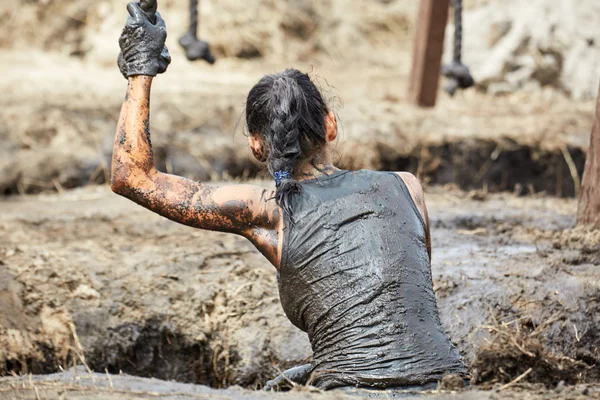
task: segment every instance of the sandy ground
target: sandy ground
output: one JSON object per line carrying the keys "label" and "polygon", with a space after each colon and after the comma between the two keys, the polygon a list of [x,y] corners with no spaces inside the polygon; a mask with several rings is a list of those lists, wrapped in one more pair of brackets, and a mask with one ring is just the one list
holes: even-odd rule
{"label": "sandy ground", "polygon": [[[62,194],[7,198],[0,203],[0,259],[2,278],[0,292],[1,366],[20,373],[51,372],[84,360],[97,372],[123,373],[223,387],[233,384],[256,389],[280,371],[311,357],[307,337],[288,322],[279,304],[275,270],[244,238],[192,229],[171,222],[111,193],[106,187],[91,187]],[[599,354],[600,251],[598,233],[574,227],[575,201],[543,197],[520,197],[459,192],[450,188],[433,188],[428,197],[433,229],[433,277],[443,324],[466,359],[479,386],[486,389],[508,382],[531,369],[524,379],[552,386],[597,380]]]}

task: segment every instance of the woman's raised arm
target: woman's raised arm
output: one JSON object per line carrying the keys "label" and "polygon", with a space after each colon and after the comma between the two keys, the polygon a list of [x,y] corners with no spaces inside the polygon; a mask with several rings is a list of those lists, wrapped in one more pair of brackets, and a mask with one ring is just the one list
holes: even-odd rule
{"label": "woman's raised arm", "polygon": [[112,161],[111,187],[113,191],[171,220],[197,228],[240,234],[250,239],[274,265],[278,265],[277,249],[280,218],[279,210],[272,199],[275,192],[257,186],[247,185],[230,185],[222,186],[206,185],[181,177],[163,173],[156,170],[154,163],[149,128],[149,102],[152,77],[140,75],[129,78],[127,92],[122,108],[115,137]]}
{"label": "woman's raised arm", "polygon": [[113,191],[171,220],[197,228],[240,234],[250,239],[274,265],[278,266],[278,232],[280,228],[279,210],[275,203],[273,191],[249,185],[209,186],[182,177],[161,173],[155,169],[149,127],[150,91],[153,77],[166,71],[170,58],[165,42],[167,34],[165,22],[157,11],[153,16],[142,9],[139,3],[128,3],[129,16],[119,40],[121,51],[118,61],[121,72],[128,80],[127,93],[120,113],[113,150],[111,184]]}

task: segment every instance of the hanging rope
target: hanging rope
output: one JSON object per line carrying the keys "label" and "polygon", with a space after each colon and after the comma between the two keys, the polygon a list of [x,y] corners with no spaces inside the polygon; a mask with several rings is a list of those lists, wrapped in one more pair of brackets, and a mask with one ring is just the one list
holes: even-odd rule
{"label": "hanging rope", "polygon": [[455,31],[454,32],[454,44],[453,61],[461,64],[462,42],[462,0],[454,0],[453,2]]}
{"label": "hanging rope", "polygon": [[454,95],[457,89],[465,89],[474,85],[474,80],[469,71],[468,67],[463,64],[461,60],[462,46],[462,0],[453,0],[454,18],[454,23],[455,27],[454,36],[453,59],[451,64],[442,66],[442,75],[448,78],[448,83],[444,89],[452,96]]}
{"label": "hanging rope", "polygon": [[190,5],[189,9],[190,13],[190,20],[189,31],[184,36],[180,38],[179,43],[185,50],[188,60],[193,61],[203,59],[210,64],[215,64],[215,57],[211,54],[209,44],[206,42],[198,39],[197,35],[198,29],[198,0],[190,0]]}
{"label": "hanging rope", "polygon": [[189,11],[190,15],[189,32],[193,33],[194,36],[197,36],[198,30],[198,0],[190,0],[190,4]]}
{"label": "hanging rope", "polygon": [[156,14],[158,5],[157,4],[157,0],[140,0],[139,5],[140,3],[140,8],[148,15],[153,24],[156,23]]}

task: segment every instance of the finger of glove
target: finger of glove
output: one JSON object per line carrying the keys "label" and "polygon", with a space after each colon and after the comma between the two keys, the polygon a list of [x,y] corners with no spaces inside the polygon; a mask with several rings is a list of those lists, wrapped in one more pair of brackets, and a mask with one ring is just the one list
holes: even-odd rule
{"label": "finger of glove", "polygon": [[[144,22],[146,18],[145,19],[145,14],[141,8],[140,7],[138,3],[134,2],[130,2],[127,6],[127,10],[129,13],[134,24],[138,25],[142,25]],[[129,24],[129,19],[128,22]]]}
{"label": "finger of glove", "polygon": [[156,33],[162,40],[166,40],[167,34],[166,24],[164,20],[162,18],[159,12],[157,12],[156,15],[156,24],[153,25],[152,28]]}
{"label": "finger of glove", "polygon": [[162,59],[163,59],[168,63],[172,62],[171,61],[171,57],[168,49],[167,46],[164,46],[160,56],[161,58]]}
{"label": "finger of glove", "polygon": [[144,31],[140,28],[133,31],[124,31],[119,40],[119,45],[125,59],[128,60],[132,57],[135,57],[137,53],[142,52],[143,48],[140,47],[140,43],[141,43],[144,36]]}
{"label": "finger of glove", "polygon": [[119,69],[121,73],[126,79],[128,78],[128,74],[127,65],[122,53],[123,52],[120,52],[118,57],[117,62]]}
{"label": "finger of glove", "polygon": [[166,46],[165,45],[159,59],[159,66],[158,73],[162,73],[166,72],[168,66],[171,62],[171,57]]}
{"label": "finger of glove", "polygon": [[166,30],[166,24],[160,13],[161,12],[156,12],[156,21],[155,25],[160,28],[162,28]]}
{"label": "finger of glove", "polygon": [[130,24],[129,25],[129,20],[128,18],[128,23],[125,25],[119,38],[119,44],[122,49],[129,46],[132,38],[133,38],[135,31],[140,27],[138,26],[134,26]]}

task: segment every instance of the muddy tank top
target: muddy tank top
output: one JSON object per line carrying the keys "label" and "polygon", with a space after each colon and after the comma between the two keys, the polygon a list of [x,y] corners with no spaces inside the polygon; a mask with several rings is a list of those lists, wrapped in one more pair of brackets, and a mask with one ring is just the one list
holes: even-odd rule
{"label": "muddy tank top", "polygon": [[280,297],[285,313],[294,325],[307,332],[313,351],[312,384],[325,389],[343,386],[388,387],[422,384],[439,380],[446,374],[464,374],[466,370],[458,352],[442,329],[432,285],[431,269],[425,242],[425,224],[402,179],[394,172],[356,171],[338,171],[329,176],[301,182],[303,191],[292,199],[293,215],[285,218],[283,250],[279,279]]}

